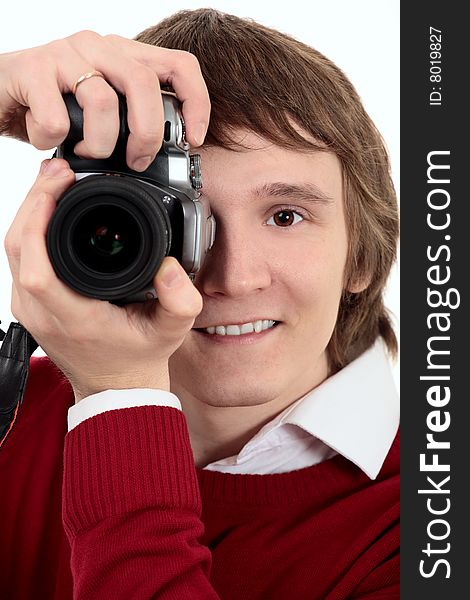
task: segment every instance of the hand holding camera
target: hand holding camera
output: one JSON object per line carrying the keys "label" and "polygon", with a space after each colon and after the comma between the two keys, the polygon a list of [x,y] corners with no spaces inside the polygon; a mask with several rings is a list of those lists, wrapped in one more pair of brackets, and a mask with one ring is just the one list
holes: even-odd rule
{"label": "hand holding camera", "polygon": [[[64,195],[84,189],[95,176],[101,185],[111,178],[92,170],[93,175],[77,182],[69,163],[60,157],[43,162],[40,174],[19,210],[4,242],[13,276],[12,312],[71,381],[77,401],[100,390],[139,387],[169,389],[168,358],[181,344],[202,308],[202,298],[187,275],[198,270],[182,266],[170,240],[163,243],[158,273],[149,279],[160,301],[130,303],[123,307],[78,293],[58,277],[50,261],[46,239],[49,223],[59,201]],[[171,214],[162,210],[163,194],[167,192],[176,211],[180,210],[181,235],[186,224],[206,221],[211,216],[203,206],[185,221],[183,202],[197,202],[197,196],[184,198],[190,191],[170,187],[162,190],[162,183],[153,177],[151,168],[164,137],[163,106],[158,79],[171,83],[183,103],[188,139],[197,144],[197,124],[208,123],[209,104],[203,80],[194,60],[185,58],[179,63],[184,53],[152,47],[111,36],[105,38],[84,32],[56,43],[0,57],[0,127],[3,132],[29,141],[41,149],[62,145],[67,158],[69,122],[61,92],[69,92],[80,74],[98,68],[113,86],[127,96],[129,136],[119,147],[121,127],[118,95],[102,77],[93,77],[78,86],[75,97],[83,110],[83,138],[73,148],[91,162],[112,156],[115,148],[121,156],[119,174],[111,169],[116,180],[130,179],[118,190],[128,192],[128,183],[136,183],[144,189],[148,209],[153,198],[162,225],[172,225]],[[94,218],[82,221],[90,247],[94,246],[103,259],[113,259],[126,245],[101,228],[108,226],[93,223]],[[127,168],[143,153],[152,158],[139,172]],[[43,66],[32,76],[30,59]],[[205,245],[211,237],[210,225],[205,225]],[[110,192],[99,187],[97,193],[109,198]],[[191,174],[191,163],[186,149],[183,153]],[[89,186],[83,197],[90,199],[94,193]],[[114,298],[129,301],[129,296],[117,294]],[[140,215],[134,219],[138,228],[143,222]],[[95,270],[96,266],[84,260],[82,264]],[[125,72],[133,72],[127,83]],[[62,55],[58,50],[74,49]],[[120,48],[122,56],[116,56],[116,47]],[[45,74],[40,81],[37,76],[38,71]],[[130,65],[143,76],[138,78]],[[183,253],[183,245],[173,245]],[[150,82],[150,70],[155,81]],[[105,96],[110,102],[100,102]]]}
{"label": "hand holding camera", "polygon": [[[103,36],[91,31],[83,31],[38,47],[0,55],[0,133],[25,141],[42,150],[55,148],[63,142],[69,130],[69,121],[63,95],[74,90],[77,100],[84,112],[84,136],[75,149],[77,155],[88,158],[108,158],[114,150],[120,129],[116,90],[126,96],[129,112],[128,119],[130,131],[126,153],[126,164],[138,171],[144,171],[153,160],[161,146],[163,137],[163,108],[159,84],[171,85],[181,103],[186,126],[186,139],[193,148],[202,144],[208,127],[210,112],[210,101],[197,59],[191,53],[152,46],[114,35]],[[99,70],[103,77],[91,77],[76,85],[83,75]]]}
{"label": "hand holding camera", "polygon": [[118,307],[110,303],[86,297],[76,292],[57,278],[49,259],[46,246],[46,230],[59,198],[74,181],[74,174],[62,158],[44,162],[43,168],[7,234],[6,247],[13,279],[12,312],[69,379],[73,387],[77,401],[88,395],[107,389],[146,387],[169,390],[168,359],[183,341],[202,308],[202,298],[187,276],[183,268],[174,257],[166,257],[153,281],[160,301],[128,304],[124,307]]}

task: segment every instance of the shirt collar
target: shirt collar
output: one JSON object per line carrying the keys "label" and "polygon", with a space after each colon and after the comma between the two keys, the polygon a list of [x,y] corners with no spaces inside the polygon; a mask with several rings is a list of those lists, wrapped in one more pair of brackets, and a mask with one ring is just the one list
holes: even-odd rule
{"label": "shirt collar", "polygon": [[381,338],[369,349],[356,359],[291,405],[262,428],[242,449],[238,455],[239,459],[245,458],[259,447],[276,430],[287,425],[296,425],[354,463],[373,480],[377,477],[397,432],[399,421],[399,401],[384,343]]}

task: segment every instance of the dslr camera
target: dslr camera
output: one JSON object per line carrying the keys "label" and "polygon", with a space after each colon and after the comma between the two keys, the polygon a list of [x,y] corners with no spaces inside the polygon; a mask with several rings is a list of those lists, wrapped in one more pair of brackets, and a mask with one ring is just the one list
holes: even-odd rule
{"label": "dslr camera", "polygon": [[157,297],[152,281],[164,257],[170,255],[179,261],[192,280],[202,264],[206,253],[214,244],[216,224],[208,202],[200,193],[202,185],[199,154],[190,155],[179,101],[172,93],[162,92],[164,112],[164,137],[162,146],[155,159],[145,172],[135,172],[126,165],[126,145],[129,132],[127,122],[127,108],[125,97],[118,93],[120,126],[117,143],[112,155],[106,159],[83,159],[74,154],[73,148],[83,137],[83,112],[72,93],[64,96],[71,124],[68,136],[53,155],[66,160],[76,175],[76,183],[61,196],[48,226],[47,245],[50,261],[58,277],[71,288],[83,295],[120,304],[150,300]]}

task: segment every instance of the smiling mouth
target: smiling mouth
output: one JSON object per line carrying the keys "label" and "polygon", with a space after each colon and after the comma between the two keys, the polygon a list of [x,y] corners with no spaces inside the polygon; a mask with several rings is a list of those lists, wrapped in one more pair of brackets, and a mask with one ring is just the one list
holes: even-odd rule
{"label": "smiling mouth", "polygon": [[242,336],[252,334],[258,334],[273,328],[277,326],[280,322],[274,320],[266,319],[264,320],[260,320],[239,325],[221,325],[204,328],[193,328],[193,330],[212,336]]}

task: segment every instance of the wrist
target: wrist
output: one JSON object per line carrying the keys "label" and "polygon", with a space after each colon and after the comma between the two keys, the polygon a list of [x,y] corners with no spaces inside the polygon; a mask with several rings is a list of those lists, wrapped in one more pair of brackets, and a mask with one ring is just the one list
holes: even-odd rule
{"label": "wrist", "polygon": [[76,404],[91,395],[110,390],[143,389],[150,389],[161,390],[166,392],[170,392],[170,384],[169,373],[164,376],[156,377],[147,377],[137,376],[122,378],[107,378],[99,381],[89,382],[82,384],[71,382]]}

